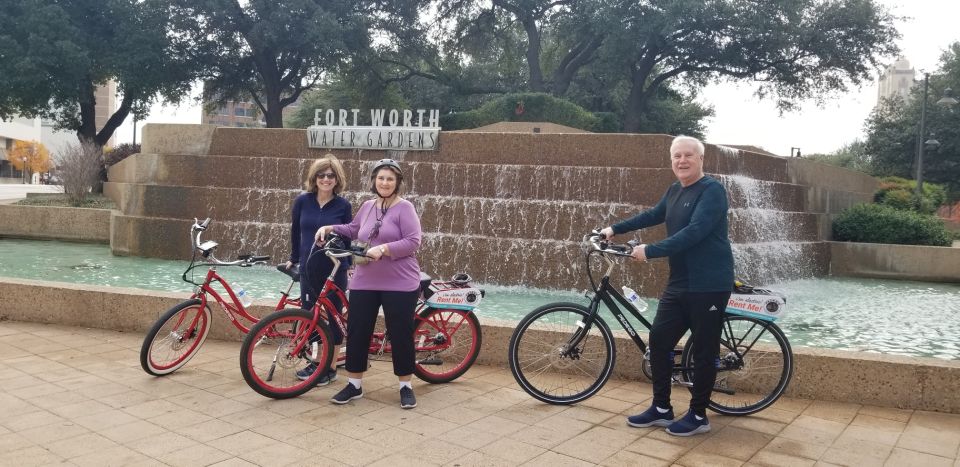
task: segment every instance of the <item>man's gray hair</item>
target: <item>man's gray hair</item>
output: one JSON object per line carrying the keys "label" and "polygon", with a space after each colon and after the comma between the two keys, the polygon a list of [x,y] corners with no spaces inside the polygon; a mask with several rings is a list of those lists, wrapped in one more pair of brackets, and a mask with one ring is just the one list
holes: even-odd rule
{"label": "man's gray hair", "polygon": [[675,137],[672,141],[670,148],[670,154],[672,155],[675,147],[679,144],[686,142],[693,143],[698,151],[699,155],[703,156],[705,153],[705,147],[703,143],[698,139],[690,136],[681,135]]}

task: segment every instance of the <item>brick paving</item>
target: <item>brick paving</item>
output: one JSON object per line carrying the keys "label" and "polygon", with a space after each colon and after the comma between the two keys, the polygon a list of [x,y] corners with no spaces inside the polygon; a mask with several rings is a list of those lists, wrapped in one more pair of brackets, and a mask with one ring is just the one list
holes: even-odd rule
{"label": "brick paving", "polygon": [[431,385],[414,380],[419,406],[412,410],[399,409],[396,382],[388,363],[376,362],[364,382],[365,398],[340,407],[330,404],[327,399],[344,384],[345,379],[292,400],[276,401],[259,396],[245,385],[238,368],[238,342],[208,341],[197,357],[175,374],[161,378],[149,377],[139,367],[140,334],[7,321],[0,324],[0,465],[153,465],[190,466],[405,465],[654,466],[745,465],[804,466],[821,465],[960,466],[960,415],[785,398],[756,415],[738,418],[710,414],[713,432],[689,438],[675,438],[659,428],[637,429],[626,426],[624,416],[644,410],[650,403],[650,384],[614,379],[600,394],[577,406],[550,406],[534,400],[518,389],[507,369],[476,365],[462,378],[448,385]]}

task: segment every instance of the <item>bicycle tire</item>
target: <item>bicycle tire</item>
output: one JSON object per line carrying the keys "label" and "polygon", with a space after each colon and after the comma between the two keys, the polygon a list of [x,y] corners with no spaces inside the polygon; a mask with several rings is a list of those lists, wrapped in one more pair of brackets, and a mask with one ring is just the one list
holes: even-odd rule
{"label": "bicycle tire", "polygon": [[[141,346],[140,361],[142,369],[147,373],[154,376],[164,376],[177,370],[186,364],[201,348],[209,333],[212,316],[211,309],[207,305],[200,309],[201,299],[190,299],[176,305],[163,313],[148,331]],[[196,313],[200,313],[198,324],[194,329],[180,330],[179,326],[193,324]],[[168,331],[162,332],[169,323],[175,326]]]}
{"label": "bicycle tire", "polygon": [[[752,414],[767,408],[782,396],[792,377],[794,366],[792,350],[788,341],[782,330],[773,322],[747,316],[726,314],[722,321],[722,331],[718,356],[720,363],[714,388],[709,406],[711,410],[725,415],[740,416]],[[693,342],[689,338],[684,347],[682,362],[683,368],[692,368],[694,363]],[[684,379],[693,383],[693,370],[684,371]],[[768,335],[773,342],[761,340]],[[722,391],[734,391],[733,395]],[[758,348],[753,345],[759,342]]]}
{"label": "bicycle tire", "polygon": [[315,362],[317,369],[325,369],[329,367],[332,357],[332,345],[329,329],[325,321],[319,319],[316,329],[319,339],[317,343],[317,356],[314,360],[307,354],[312,351],[311,346],[305,346],[297,356],[285,352],[301,338],[301,330],[308,326],[313,319],[313,312],[301,309],[285,309],[266,316],[253,326],[242,342],[240,356],[240,366],[242,375],[247,384],[259,394],[276,399],[286,399],[299,396],[313,388],[325,371],[315,370],[302,381],[296,374]]}
{"label": "bicycle tire", "polygon": [[[595,317],[591,331],[579,344],[574,358],[563,354],[564,347],[581,329],[577,323],[582,322],[590,315],[588,309],[580,304],[559,302],[544,305],[534,310],[521,320],[510,339],[508,350],[508,358],[511,372],[522,389],[536,399],[550,404],[567,405],[585,400],[598,392],[610,378],[616,358],[616,350],[612,334],[608,326],[599,316]],[[600,364],[592,371],[586,365],[577,362]],[[579,374],[574,375],[571,369]]]}
{"label": "bicycle tire", "polygon": [[482,331],[476,315],[471,311],[449,309],[427,308],[419,313],[420,319],[416,320],[414,332],[414,346],[416,358],[414,372],[419,379],[432,384],[448,383],[462,376],[476,361],[482,345]]}

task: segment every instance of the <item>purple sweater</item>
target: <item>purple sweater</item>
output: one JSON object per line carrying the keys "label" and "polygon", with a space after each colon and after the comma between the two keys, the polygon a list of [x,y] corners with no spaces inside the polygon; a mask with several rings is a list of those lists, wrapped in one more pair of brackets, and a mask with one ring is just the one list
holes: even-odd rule
{"label": "purple sweater", "polygon": [[350,223],[333,226],[333,231],[352,239],[369,242],[370,246],[387,245],[389,256],[385,255],[380,260],[357,266],[349,285],[350,290],[364,290],[408,292],[417,290],[419,286],[420,268],[415,255],[421,241],[421,228],[420,221],[413,204],[404,199],[388,209],[383,218],[378,237],[370,241],[369,237],[376,223],[376,219],[380,212],[375,206],[375,200],[370,200],[363,203]]}

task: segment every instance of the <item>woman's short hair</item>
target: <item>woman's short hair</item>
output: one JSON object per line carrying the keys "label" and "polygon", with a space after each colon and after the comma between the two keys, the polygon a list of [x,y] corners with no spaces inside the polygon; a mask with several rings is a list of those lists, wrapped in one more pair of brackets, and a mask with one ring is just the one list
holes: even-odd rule
{"label": "woman's short hair", "polygon": [[373,194],[378,194],[376,187],[376,177],[380,171],[385,170],[392,172],[395,175],[397,182],[394,192],[395,195],[400,196],[404,193],[403,187],[404,187],[403,183],[404,179],[402,171],[399,171],[395,168],[389,165],[380,165],[371,172],[370,178],[371,182],[370,189]]}
{"label": "woman's short hair", "polygon": [[334,194],[338,195],[344,190],[346,183],[345,172],[341,163],[334,155],[328,153],[321,158],[313,162],[308,171],[306,179],[304,183],[304,190],[315,194],[318,190],[316,178],[318,174],[325,170],[329,169],[336,175],[336,183],[333,189]]}

